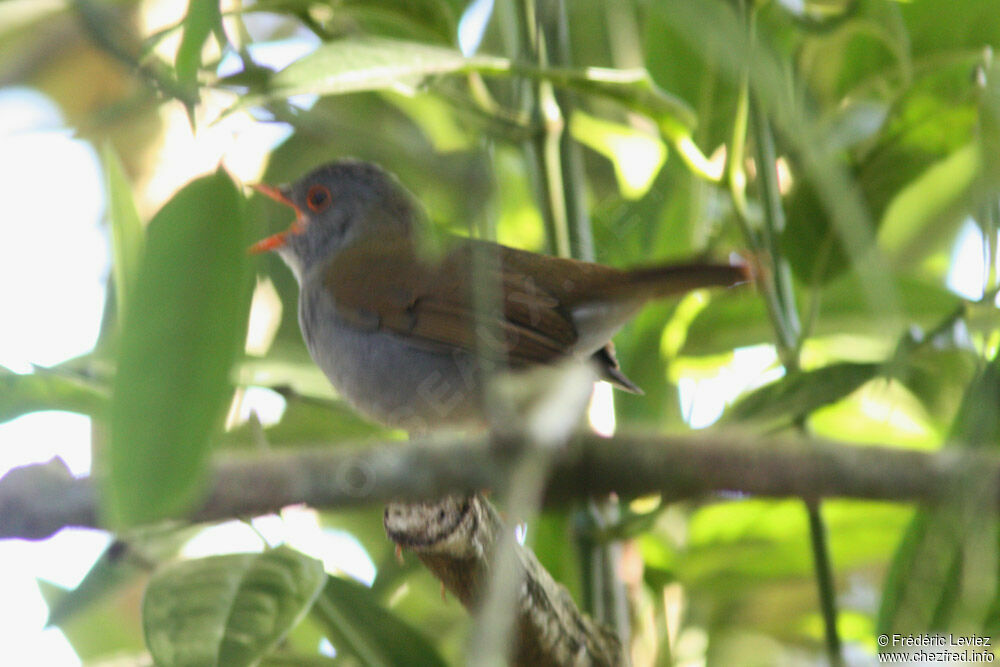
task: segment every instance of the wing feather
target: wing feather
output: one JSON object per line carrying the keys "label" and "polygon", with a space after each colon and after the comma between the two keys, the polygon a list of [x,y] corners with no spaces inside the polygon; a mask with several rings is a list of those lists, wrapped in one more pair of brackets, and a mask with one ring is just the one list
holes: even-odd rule
{"label": "wing feather", "polygon": [[[437,264],[422,258],[409,238],[380,243],[366,242],[345,249],[335,257],[325,269],[324,284],[332,295],[338,311],[347,320],[406,336],[413,344],[434,349],[457,349],[482,354],[512,366],[551,361],[566,354],[578,337],[572,320],[557,298],[524,273],[516,261],[507,261],[506,248],[463,242]],[[501,297],[502,307],[490,307],[488,297],[492,292]],[[476,280],[483,295],[484,307],[477,308]]]}

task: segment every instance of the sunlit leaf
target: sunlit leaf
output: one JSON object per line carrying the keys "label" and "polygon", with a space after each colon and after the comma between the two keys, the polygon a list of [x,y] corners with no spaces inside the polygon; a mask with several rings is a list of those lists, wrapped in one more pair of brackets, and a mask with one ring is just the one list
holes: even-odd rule
{"label": "sunlit leaf", "polygon": [[164,567],[155,574],[147,588],[143,602],[143,623],[147,645],[157,664],[168,666],[205,665],[254,665],[271,650],[306,614],[323,587],[326,577],[322,563],[287,547],[279,547],[259,554],[234,554],[180,562]]}
{"label": "sunlit leaf", "polygon": [[102,488],[105,508],[114,524],[135,523],[166,517],[185,508],[200,488],[211,434],[219,428],[229,399],[229,372],[245,335],[251,284],[241,212],[241,197],[229,177],[221,171],[188,184],[149,223],[145,256],[136,280],[132,298],[127,302],[111,409],[111,443],[107,460],[109,475]]}
{"label": "sunlit leaf", "polygon": [[202,50],[211,33],[222,34],[222,19],[218,0],[190,0],[184,21],[183,34],[177,53],[175,65],[178,79],[181,85],[193,91],[197,89],[197,75],[202,63]]}
{"label": "sunlit leaf", "polygon": [[752,392],[733,405],[725,414],[726,422],[765,421],[784,419],[789,420],[807,415],[818,408],[835,402],[847,396],[876,376],[880,368],[880,364],[844,362],[825,366],[815,370],[791,374]]}

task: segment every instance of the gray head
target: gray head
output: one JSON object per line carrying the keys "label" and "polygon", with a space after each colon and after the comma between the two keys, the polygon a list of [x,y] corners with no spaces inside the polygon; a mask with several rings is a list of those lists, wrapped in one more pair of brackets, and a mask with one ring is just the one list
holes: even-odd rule
{"label": "gray head", "polygon": [[413,198],[394,177],[373,164],[352,160],[341,160],[321,166],[293,184],[277,188],[261,185],[255,187],[258,191],[295,209],[297,220],[286,230],[260,241],[251,248],[254,253],[275,249],[300,281],[313,265],[361,238],[383,234],[389,237],[412,234],[419,219],[418,208]]}

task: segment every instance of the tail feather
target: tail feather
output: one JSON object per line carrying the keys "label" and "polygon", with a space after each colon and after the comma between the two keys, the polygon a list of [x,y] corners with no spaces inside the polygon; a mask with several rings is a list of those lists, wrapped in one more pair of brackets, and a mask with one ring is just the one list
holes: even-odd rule
{"label": "tail feather", "polygon": [[664,297],[683,293],[694,289],[710,287],[730,287],[749,282],[751,278],[749,267],[742,265],[705,264],[678,264],[672,265],[637,268],[626,271],[625,279],[620,287],[624,291],[641,287],[650,298]]}

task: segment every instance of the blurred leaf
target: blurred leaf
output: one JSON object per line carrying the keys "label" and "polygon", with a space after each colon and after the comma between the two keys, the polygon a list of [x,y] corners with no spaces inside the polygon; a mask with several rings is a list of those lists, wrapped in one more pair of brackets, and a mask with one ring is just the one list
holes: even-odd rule
{"label": "blurred leaf", "polygon": [[[997,623],[996,609],[1000,607],[1000,595],[997,588],[997,562],[1000,534],[996,517],[984,514],[984,504],[995,502],[996,482],[975,470],[967,470],[964,484],[957,486],[944,505],[919,511],[914,517],[896,551],[886,578],[877,626],[879,633],[905,632],[909,633],[936,632],[969,628],[976,633],[994,629]],[[966,447],[996,449],[1000,442],[1000,358],[999,354],[969,385],[952,427],[949,442]]]}
{"label": "blurred leaf", "polygon": [[989,44],[996,46],[1000,28],[1000,16],[995,10],[995,4],[989,0],[950,0],[948,20],[944,20],[932,3],[916,2],[898,4],[900,14],[905,24],[907,35],[914,53],[921,54],[935,54]]}
{"label": "blurred leaf", "polygon": [[328,401],[336,398],[336,393],[327,378],[311,359],[293,360],[283,359],[281,352],[272,349],[266,358],[246,358],[237,364],[234,375],[237,383],[243,386],[257,386],[268,387],[278,391],[289,391],[301,397]]}
{"label": "blurred leaf", "polygon": [[807,426],[808,430],[817,437],[848,443],[866,444],[877,443],[883,445],[928,450],[936,449],[940,444],[943,432],[928,420],[923,404],[901,383],[889,378],[880,378],[863,385],[860,389],[834,404],[819,408],[810,415]]}
{"label": "blurred leaf", "polygon": [[129,552],[125,542],[114,540],[98,559],[77,587],[63,592],[49,603],[49,613],[46,625],[60,627],[101,601],[106,599],[128,583],[134,583],[138,577],[149,571],[149,564],[141,560],[137,560]]}
{"label": "blurred leaf", "polygon": [[728,140],[732,130],[732,112],[735,101],[735,88],[732,81],[718,75],[718,63],[712,62],[710,54],[694,46],[673,20],[673,2],[639,2],[639,21],[644,62],[656,84],[683,98],[689,105],[698,106],[697,124],[700,143],[710,148]]}
{"label": "blurred leaf", "polygon": [[[240,99],[239,106],[259,105],[271,100],[282,100],[298,94],[337,95],[366,91],[389,90],[410,93],[432,76],[473,72],[508,75],[514,72],[534,78],[545,79],[580,93],[613,99],[656,120],[664,133],[674,139],[687,138],[695,121],[692,113],[682,101],[656,86],[644,69],[619,70],[600,68],[574,69],[541,69],[519,64],[515,67],[508,58],[484,55],[464,56],[456,49],[414,42],[370,36],[356,36],[328,42],[269,78],[263,91],[255,88]],[[253,83],[239,74],[221,80],[221,84],[241,86]]]}
{"label": "blurred leaf", "polygon": [[[877,229],[871,230],[899,263],[913,265],[954,233],[967,195],[979,169],[979,156],[974,147],[978,100],[970,75],[977,60],[966,57],[948,66],[928,70],[909,87],[893,107],[877,135],[852,154],[843,156],[845,166],[861,189]],[[841,236],[831,225],[828,212],[818,196],[815,182],[801,180],[787,199],[788,223],[781,240],[783,249],[799,279],[808,284],[827,281],[845,271],[849,255],[856,257],[864,248],[845,249]]]}
{"label": "blurred leaf", "polygon": [[583,581],[580,571],[580,560],[574,545],[570,522],[573,513],[564,511],[547,511],[540,514],[527,530],[528,544],[545,569],[561,584],[568,590],[575,601],[579,604],[585,597],[581,588]]}
{"label": "blurred leaf", "polygon": [[153,521],[184,510],[201,486],[211,433],[221,426],[229,395],[229,372],[245,335],[251,285],[241,213],[241,197],[229,177],[221,171],[188,184],[149,223],[146,251],[122,328],[119,361],[111,408],[111,440],[107,463],[110,474],[102,486],[104,507],[115,525]]}
{"label": "blurred leaf", "polygon": [[[772,342],[773,335],[762,300],[748,291],[718,293],[698,315],[689,329],[682,354],[689,355],[717,354],[734,348]],[[867,335],[882,339],[887,335],[895,338],[903,334],[903,330],[889,330],[885,321],[866,300],[864,283],[855,275],[847,275],[828,284],[814,298],[820,298],[819,313],[812,329],[812,335],[817,337],[834,334],[848,334]],[[894,279],[892,288],[900,300],[899,306],[906,319],[905,323],[930,328],[955,310],[961,301],[958,297],[940,285],[907,275],[900,275]]]}
{"label": "blurred leaf", "polygon": [[655,591],[659,591],[668,584],[678,581],[676,569],[679,557],[677,552],[664,536],[648,533],[639,537],[637,542],[642,558],[644,566],[643,576],[646,583]]}
{"label": "blurred leaf", "polygon": [[259,554],[234,554],[179,562],[162,568],[151,579],[143,601],[143,624],[148,648],[158,665],[253,665],[277,645],[305,615],[322,590],[326,577],[322,563],[283,545]]}
{"label": "blurred leaf", "polygon": [[331,576],[327,578],[326,585],[313,608],[312,616],[321,623],[338,652],[356,657],[361,663],[370,667],[402,665],[445,665],[444,661],[426,638],[380,605],[371,590],[353,581]]}
{"label": "blurred leaf", "polygon": [[[347,532],[358,541],[376,564],[388,560],[397,561],[394,546],[386,537],[383,525],[383,507],[373,506],[322,512],[321,518],[322,525],[325,530],[331,530]],[[380,568],[376,574],[376,579],[383,574]]]}
{"label": "blurred leaf", "polygon": [[72,6],[86,34],[103,52],[124,64],[154,88],[182,102],[189,112],[197,102],[196,92],[177,83],[175,71],[154,55],[144,54],[139,38],[123,18],[123,14],[116,8],[94,0],[74,0]]}
{"label": "blurred leaf", "polygon": [[[456,33],[455,20],[450,7],[444,0],[410,0],[402,2],[398,0],[347,0],[339,4],[337,13],[349,16],[352,21],[359,23],[365,32],[389,36],[411,37],[426,37],[449,44],[454,40]],[[350,30],[352,26],[348,26],[345,30]]]}
{"label": "blurred leaf", "polygon": [[[677,555],[674,574],[685,586],[685,593],[701,622],[709,626],[711,636],[727,631],[764,632],[772,637],[798,645],[805,640],[801,634],[804,622],[816,614],[816,596],[806,514],[800,501],[743,500],[715,503],[698,509],[691,517],[689,536],[684,548]],[[912,510],[899,504],[832,500],[824,502],[824,517],[828,528],[832,558],[840,572],[852,572],[852,590],[860,594],[876,594],[870,573],[874,569],[876,574],[911,516]]]}
{"label": "blurred leaf", "polygon": [[58,599],[50,603],[47,625],[63,627],[79,614],[87,611],[127,585],[135,584],[138,579],[150,572],[163,561],[174,557],[183,545],[198,529],[194,527],[179,528],[171,526],[166,528],[157,527],[132,531],[113,540],[76,587],[60,595]]}
{"label": "blurred leaf", "polygon": [[[86,607],[86,613],[74,614],[62,619],[58,625],[60,631],[77,655],[77,660],[87,664],[98,664],[110,655],[135,654],[143,653],[145,648],[139,614],[139,603],[143,581],[135,579],[116,591],[117,595],[105,595],[89,601]],[[74,593],[40,578],[37,582],[40,591],[50,609],[66,605],[65,599]]]}
{"label": "blurred leaf", "polygon": [[904,354],[900,365],[892,369],[893,377],[900,380],[920,401],[933,417],[946,423],[951,423],[954,419],[967,387],[974,376],[980,361],[978,354],[971,342],[963,322],[961,326],[957,325]]}
{"label": "blurred leaf", "polygon": [[789,375],[756,390],[742,398],[725,413],[724,419],[726,423],[753,421],[792,420],[805,416],[822,406],[833,403],[847,396],[876,376],[881,368],[881,364],[844,362],[831,364],[812,371],[805,371]]}
{"label": "blurred leaf", "polygon": [[[366,438],[386,437],[393,432],[363,419],[351,408],[342,402],[298,398],[290,395],[281,421],[265,429],[264,433],[268,444],[275,447],[324,444],[333,446],[337,443],[347,443],[358,444]],[[251,444],[257,443],[248,422],[225,434],[224,442]]]}
{"label": "blurred leaf", "polygon": [[[509,63],[506,59],[488,56],[474,56],[467,58],[456,49],[405,41],[366,36],[358,36],[327,42],[308,55],[296,61],[271,77],[266,90],[255,91],[241,99],[240,105],[255,105],[271,99],[281,99],[300,94],[334,95],[377,90],[412,90],[429,76],[457,73],[481,69],[501,71],[508,69]],[[223,84],[233,80],[223,79]]]}
{"label": "blurred leaf", "polygon": [[109,393],[105,387],[97,383],[40,369],[30,374],[16,374],[0,365],[0,423],[10,420],[31,412],[46,410],[63,410],[87,415],[93,417],[102,418],[106,415],[109,399]]}
{"label": "blurred leaf", "polygon": [[[191,92],[192,99],[196,99],[198,84],[197,75],[202,63],[202,51],[209,37],[213,32],[218,35],[224,35],[219,0],[190,0],[183,24],[183,35],[176,56],[175,67],[179,83]],[[193,118],[193,107],[188,106],[189,115]]]}
{"label": "blurred leaf", "polygon": [[997,449],[1000,445],[1000,353],[979,373],[977,378],[969,385],[952,427],[949,441],[961,444],[968,447]]}
{"label": "blurred leaf", "polygon": [[114,279],[116,304],[119,324],[124,321],[124,309],[137,276],[143,253],[144,241],[144,230],[133,198],[131,185],[127,178],[123,165],[117,153],[110,142],[104,145],[102,152],[102,160],[105,170],[108,195],[108,207],[111,230],[112,268]]}
{"label": "blurred leaf", "polygon": [[980,174],[981,162],[980,150],[976,144],[970,143],[931,166],[900,191],[886,210],[878,236],[879,243],[895,266],[909,266],[926,257],[927,253],[947,239],[953,236],[963,213],[968,213],[968,195]]}

